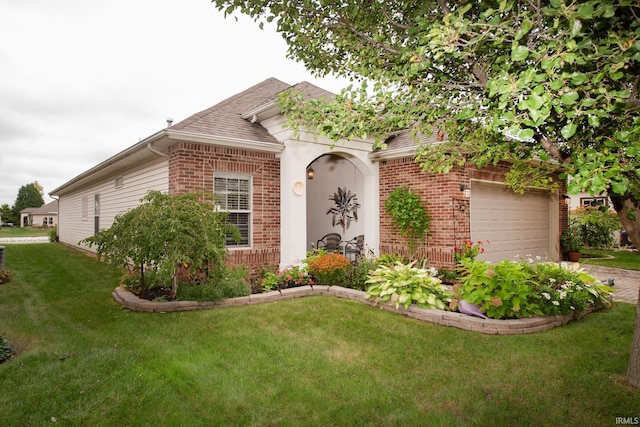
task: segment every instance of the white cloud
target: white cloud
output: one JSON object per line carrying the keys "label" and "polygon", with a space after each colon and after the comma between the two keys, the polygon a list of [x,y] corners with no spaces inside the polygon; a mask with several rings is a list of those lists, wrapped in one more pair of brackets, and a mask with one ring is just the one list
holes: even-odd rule
{"label": "white cloud", "polygon": [[306,80],[336,93],[345,84],[344,80],[313,78],[302,65],[286,59],[286,44],[272,27],[262,31],[249,17],[225,18],[208,0],[113,0],[109,2],[82,0],[35,1],[5,0],[0,4],[0,65],[3,72],[0,88],[0,203],[12,204],[21,186],[37,180],[47,193],[100,162],[164,127],[166,117],[172,117],[177,122],[267,78],[274,77],[292,84]]}

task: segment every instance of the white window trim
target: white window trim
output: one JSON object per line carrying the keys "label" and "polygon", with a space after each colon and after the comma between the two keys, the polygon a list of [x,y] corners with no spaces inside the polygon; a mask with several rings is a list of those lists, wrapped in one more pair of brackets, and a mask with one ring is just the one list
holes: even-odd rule
{"label": "white window trim", "polygon": [[[250,174],[223,172],[214,172],[213,176],[214,196],[215,198],[215,178],[224,178],[247,179],[249,186],[249,210],[248,208],[249,217],[248,244],[245,246],[238,245],[226,246],[227,250],[231,251],[238,250],[245,250],[253,248],[253,234],[254,226],[253,221],[254,217],[253,200],[254,193],[253,186],[253,176]],[[221,211],[227,211],[222,209],[215,203],[215,209]],[[240,213],[245,211],[236,211]]]}

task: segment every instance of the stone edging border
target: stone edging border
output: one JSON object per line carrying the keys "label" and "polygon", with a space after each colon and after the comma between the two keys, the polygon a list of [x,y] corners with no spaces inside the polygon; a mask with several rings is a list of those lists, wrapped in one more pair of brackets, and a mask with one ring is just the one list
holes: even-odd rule
{"label": "stone edging border", "polygon": [[[313,285],[285,289],[243,297],[231,298],[213,302],[181,301],[157,302],[141,299],[129,291],[121,287],[116,288],[112,293],[114,300],[128,309],[134,311],[163,313],[235,306],[241,306],[280,301],[284,300],[309,296],[325,295],[357,301],[371,306],[375,305],[372,301],[365,299],[366,292],[338,286]],[[385,310],[434,324],[493,335],[512,335],[527,334],[544,331],[566,324],[577,317],[570,315],[543,316],[529,318],[504,320],[484,319],[459,313],[433,309],[425,309],[412,305],[407,309],[401,306],[397,309],[392,306],[384,304],[377,307]],[[587,309],[580,316],[590,313],[594,309]]]}

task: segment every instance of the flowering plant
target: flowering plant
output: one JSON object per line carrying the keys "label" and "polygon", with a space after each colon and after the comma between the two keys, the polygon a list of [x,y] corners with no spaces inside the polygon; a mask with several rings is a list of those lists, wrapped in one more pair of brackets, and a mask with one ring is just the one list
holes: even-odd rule
{"label": "flowering plant", "polygon": [[480,254],[484,252],[483,242],[481,241],[474,242],[470,240],[463,240],[461,246],[454,249],[454,258],[457,263],[464,259],[470,259],[472,260]]}
{"label": "flowering plant", "polygon": [[454,289],[455,295],[450,308],[455,309],[458,301],[465,300],[478,306],[480,310],[485,310],[488,317],[496,319],[530,317],[537,315],[548,315],[580,313],[589,306],[604,307],[610,305],[609,296],[614,289],[601,283],[578,266],[565,263],[537,262],[533,260],[521,261],[505,260],[495,264],[484,261],[476,261],[463,258],[461,268],[464,278],[463,283]]}
{"label": "flowering plant", "polygon": [[576,264],[572,265],[565,263],[539,263],[530,265],[531,270],[535,276],[535,285],[538,302],[544,313],[549,315],[562,314],[580,313],[589,305],[599,307],[610,305],[609,296],[614,289],[603,284],[586,272]]}
{"label": "flowering plant", "polygon": [[318,282],[327,285],[340,285],[344,280],[347,268],[351,266],[350,262],[344,255],[336,253],[330,253],[324,252],[316,255],[309,256],[306,260],[308,266],[308,270]]}
{"label": "flowering plant", "polygon": [[306,264],[295,265],[289,266],[281,270],[277,270],[276,272],[267,272],[258,280],[263,292],[268,292],[277,289],[289,288],[314,284],[312,278],[308,272]]}

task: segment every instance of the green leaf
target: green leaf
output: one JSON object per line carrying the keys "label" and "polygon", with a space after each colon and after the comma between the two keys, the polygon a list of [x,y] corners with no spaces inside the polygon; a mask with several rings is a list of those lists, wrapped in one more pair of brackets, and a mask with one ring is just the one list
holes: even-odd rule
{"label": "green leaf", "polygon": [[572,105],[578,100],[579,96],[580,95],[576,92],[569,92],[562,95],[560,99],[563,104],[568,105]]}
{"label": "green leaf", "polygon": [[561,134],[564,138],[568,139],[572,137],[575,133],[577,129],[577,125],[572,122],[570,122],[563,126],[561,130]]}
{"label": "green leaf", "polygon": [[520,61],[524,61],[529,55],[529,49],[525,46],[519,45],[513,49],[512,50],[511,55],[511,59],[516,62]]}

